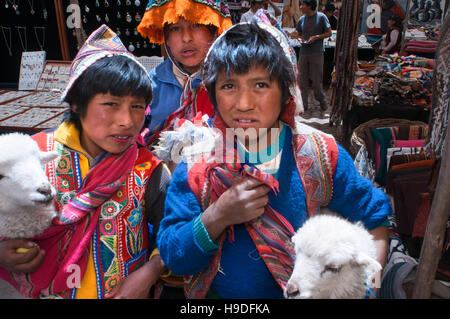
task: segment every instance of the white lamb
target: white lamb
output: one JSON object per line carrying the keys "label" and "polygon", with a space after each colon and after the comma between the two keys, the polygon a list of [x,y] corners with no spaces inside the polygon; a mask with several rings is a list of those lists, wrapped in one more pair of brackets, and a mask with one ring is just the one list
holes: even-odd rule
{"label": "white lamb", "polygon": [[0,135],[0,238],[31,238],[42,233],[46,229],[50,226],[52,220],[56,215],[53,203],[56,192],[48,180],[44,170],[44,165],[58,156],[55,152],[44,152],[40,151],[37,144],[30,136],[18,133],[12,133],[10,134]]}
{"label": "white lamb", "polygon": [[293,272],[287,284],[284,294],[286,298],[342,299],[359,298],[365,298],[367,287],[371,287],[371,282],[375,275],[382,269],[376,258],[375,247],[372,236],[363,226],[360,222],[354,224],[341,217],[325,214],[320,214],[307,220],[292,238],[296,254]]}

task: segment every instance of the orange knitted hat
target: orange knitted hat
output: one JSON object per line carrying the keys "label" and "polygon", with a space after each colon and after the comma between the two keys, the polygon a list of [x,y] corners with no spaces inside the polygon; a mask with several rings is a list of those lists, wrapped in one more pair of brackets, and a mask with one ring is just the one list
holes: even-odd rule
{"label": "orange knitted hat", "polygon": [[212,25],[217,27],[219,36],[224,31],[232,26],[231,15],[226,3],[222,0],[150,0],[147,6],[145,14],[137,28],[138,32],[144,37],[147,37],[151,42],[161,44],[164,42],[163,28],[165,24],[177,23],[181,17],[194,24]]}

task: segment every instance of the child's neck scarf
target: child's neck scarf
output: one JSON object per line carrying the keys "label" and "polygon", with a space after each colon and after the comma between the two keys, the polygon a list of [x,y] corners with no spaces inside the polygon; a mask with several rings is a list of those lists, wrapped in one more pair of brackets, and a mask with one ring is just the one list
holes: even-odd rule
{"label": "child's neck scarf", "polygon": [[[41,235],[33,239],[38,242],[40,249],[45,250],[46,255],[41,266],[34,273],[14,273],[10,274],[22,295],[26,297],[38,298],[42,295],[55,295],[76,287],[76,278],[82,279],[88,262],[90,245],[93,234],[97,226],[102,204],[109,200],[113,195],[126,181],[133,167],[138,155],[138,146],[137,142],[120,154],[103,153],[95,162],[84,179],[82,185],[77,194],[64,205],[59,213],[59,217],[53,221],[53,225]],[[144,143],[139,136],[137,140],[142,145]]]}

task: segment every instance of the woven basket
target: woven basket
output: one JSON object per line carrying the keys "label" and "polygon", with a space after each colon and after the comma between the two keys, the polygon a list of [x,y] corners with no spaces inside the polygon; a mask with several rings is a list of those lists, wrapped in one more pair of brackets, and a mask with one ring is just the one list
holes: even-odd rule
{"label": "woven basket", "polygon": [[389,118],[383,119],[374,119],[366,122],[356,127],[352,134],[351,139],[352,153],[356,154],[361,146],[365,144],[363,136],[365,130],[375,128],[396,126],[403,125],[427,125],[427,123],[420,121],[413,121],[405,119]]}

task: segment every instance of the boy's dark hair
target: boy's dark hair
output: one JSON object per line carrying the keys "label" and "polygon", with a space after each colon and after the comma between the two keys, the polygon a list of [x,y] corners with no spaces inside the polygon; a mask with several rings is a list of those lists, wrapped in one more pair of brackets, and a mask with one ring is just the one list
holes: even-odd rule
{"label": "boy's dark hair", "polygon": [[330,12],[334,13],[336,10],[336,8],[334,4],[330,3],[326,5],[324,9],[324,12]]}
{"label": "boy's dark hair", "polygon": [[75,112],[70,109],[66,115],[64,120],[68,122],[74,123],[77,129],[81,130],[81,120],[86,114],[88,102],[97,94],[104,94],[108,93],[115,96],[121,96],[130,95],[144,98],[147,105],[152,101],[152,94],[151,81],[143,68],[129,58],[124,56],[117,55],[110,57],[105,57],[91,65],[75,82],[63,101],[69,103],[71,107],[75,105]]}
{"label": "boy's dark hair", "polygon": [[305,4],[311,8],[312,10],[316,10],[317,6],[317,0],[301,0],[301,2]]}
{"label": "boy's dark hair", "polygon": [[284,107],[285,103],[290,96],[289,88],[296,80],[294,68],[290,61],[286,56],[278,41],[268,32],[260,27],[255,23],[249,24],[240,24],[227,31],[214,45],[202,69],[202,78],[209,95],[211,103],[217,108],[215,84],[219,73],[224,72],[228,75],[232,73],[243,74],[247,73],[251,67],[263,65],[270,74],[270,80],[276,79],[278,80],[282,94],[281,106]]}

